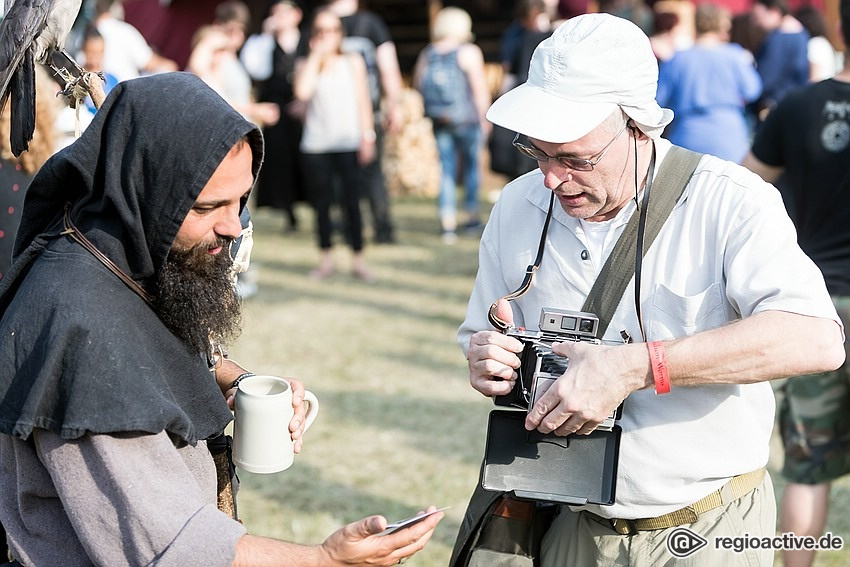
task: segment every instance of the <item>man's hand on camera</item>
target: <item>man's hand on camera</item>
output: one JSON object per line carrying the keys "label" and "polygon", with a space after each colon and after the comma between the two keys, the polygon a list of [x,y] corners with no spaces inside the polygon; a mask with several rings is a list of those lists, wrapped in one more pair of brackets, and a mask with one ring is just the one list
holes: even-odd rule
{"label": "man's hand on camera", "polygon": [[640,387],[630,370],[634,363],[628,357],[634,353],[628,346],[611,346],[597,345],[581,342],[563,342],[553,344],[553,353],[570,358],[567,371],[554,383],[529,412],[525,423],[526,429],[548,433],[553,431],[558,435],[565,436],[574,433],[586,435],[590,433],[617,408],[630,392]]}
{"label": "man's hand on camera", "polygon": [[[517,378],[515,370],[520,367],[520,361],[517,354],[522,352],[524,346],[520,341],[497,332],[491,331],[480,331],[471,337],[467,355],[470,372],[470,383],[474,389],[489,397],[508,394],[513,388]],[[499,319],[509,325],[513,326],[513,315],[509,302],[503,298],[496,303],[496,314]]]}
{"label": "man's hand on camera", "polygon": [[472,335],[467,355],[470,372],[470,382],[473,388],[487,396],[502,395],[508,394],[512,389],[517,378],[516,370],[520,365],[520,358],[516,355],[522,351],[523,345],[518,339],[493,331],[482,331]]}

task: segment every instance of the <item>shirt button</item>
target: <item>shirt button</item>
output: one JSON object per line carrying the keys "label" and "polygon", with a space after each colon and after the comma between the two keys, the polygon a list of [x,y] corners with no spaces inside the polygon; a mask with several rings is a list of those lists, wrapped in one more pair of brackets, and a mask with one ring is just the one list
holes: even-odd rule
{"label": "shirt button", "polygon": [[582,260],[588,260],[589,258],[589,254],[587,250],[582,250],[580,256]]}

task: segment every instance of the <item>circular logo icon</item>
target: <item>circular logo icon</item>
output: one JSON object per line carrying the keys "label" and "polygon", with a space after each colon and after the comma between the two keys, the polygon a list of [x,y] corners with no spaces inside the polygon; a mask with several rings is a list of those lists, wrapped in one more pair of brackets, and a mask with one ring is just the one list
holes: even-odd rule
{"label": "circular logo icon", "polygon": [[686,557],[691,555],[708,544],[707,540],[689,529],[680,526],[669,533],[666,540],[666,545],[669,552],[674,556],[680,558]]}
{"label": "circular logo icon", "polygon": [[837,153],[842,151],[847,148],[850,141],[850,125],[843,120],[839,120],[828,123],[823,129],[821,135],[821,142],[826,150]]}

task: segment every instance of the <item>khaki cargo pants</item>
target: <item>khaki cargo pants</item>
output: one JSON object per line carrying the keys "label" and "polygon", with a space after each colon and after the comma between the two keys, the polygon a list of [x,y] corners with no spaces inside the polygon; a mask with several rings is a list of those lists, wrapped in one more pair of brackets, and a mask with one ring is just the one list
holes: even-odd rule
{"label": "khaki cargo pants", "polygon": [[[678,567],[767,567],[773,565],[774,549],[743,549],[740,553],[732,549],[715,548],[715,538],[742,538],[746,535],[759,538],[775,536],[776,506],[772,484],[769,475],[765,474],[764,480],[754,490],[729,504],[704,513],[692,524],[659,530],[639,532],[633,535],[620,535],[588,514],[572,511],[564,505],[542,541],[542,567],[607,567],[612,566],[655,567],[668,565]],[[690,537],[684,529],[707,541],[692,553],[682,556],[687,547],[673,545],[679,556],[674,555],[668,546],[668,536],[675,538]]]}

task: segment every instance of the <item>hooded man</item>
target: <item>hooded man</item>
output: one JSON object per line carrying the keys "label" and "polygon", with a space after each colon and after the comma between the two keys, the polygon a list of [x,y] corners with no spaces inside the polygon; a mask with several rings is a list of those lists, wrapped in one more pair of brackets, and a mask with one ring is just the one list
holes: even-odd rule
{"label": "hooded man", "polygon": [[232,341],[239,329],[239,304],[232,283],[230,245],[241,233],[240,217],[262,161],[262,135],[196,76],[175,72],[119,83],[80,139],[48,161],[34,179],[27,194],[14,264],[0,286],[0,518],[7,531],[10,551],[22,565],[140,564],[177,565],[251,565],[273,560],[294,565],[394,564],[423,547],[441,515],[391,536],[371,537],[385,528],[387,520],[374,516],[344,527],[319,546],[303,546],[247,535],[242,525],[216,507],[216,470],[207,442],[221,433],[232,417],[219,386],[209,372],[210,344]]}
{"label": "hooded man", "polygon": [[[543,307],[581,312],[598,276],[603,283],[626,263],[623,289],[597,303],[612,306],[602,344],[567,341],[554,343],[553,352],[570,360],[567,367],[522,418],[526,430],[571,437],[579,444],[622,403],[621,432],[613,502],[561,507],[542,541],[542,565],[660,565],[688,556],[688,565],[770,565],[775,544],[736,551],[723,543],[747,534],[760,538],[775,535],[775,501],[769,477],[765,472],[774,417],[774,397],[768,379],[832,370],[844,360],[842,327],[818,269],[797,245],[795,232],[777,189],[736,164],[707,155],[695,156],[695,170],[668,192],[671,164],[690,154],[659,137],[674,116],[655,102],[658,68],[647,36],[631,22],[608,14],[588,14],[569,19],[533,51],[528,81],[502,96],[489,109],[487,118],[522,135],[514,142],[520,152],[537,161],[538,168],[506,185],[482,235],[477,278],[458,338],[468,358],[471,386],[488,397],[508,394],[516,384],[522,341],[493,330],[490,321],[534,329]],[[636,225],[638,234],[660,225],[655,240],[642,247],[640,238],[608,272],[603,267],[609,257],[619,258],[618,239]],[[535,276],[525,290],[520,284],[528,271]],[[665,200],[654,195],[669,195],[669,214],[662,210]],[[487,320],[491,304],[497,317]],[[544,239],[537,231],[549,225]],[[506,300],[515,297],[513,313]]]}

